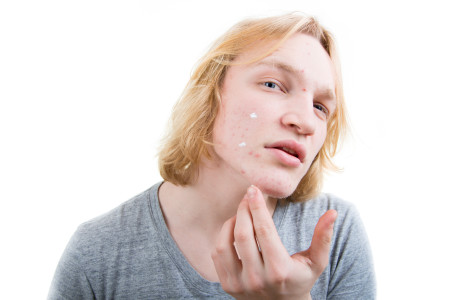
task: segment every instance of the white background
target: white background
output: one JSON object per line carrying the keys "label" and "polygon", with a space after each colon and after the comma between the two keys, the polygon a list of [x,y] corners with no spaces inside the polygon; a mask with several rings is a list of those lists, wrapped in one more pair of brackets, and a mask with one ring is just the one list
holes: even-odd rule
{"label": "white background", "polygon": [[379,299],[448,299],[449,263],[449,217],[448,172],[450,165],[447,153],[450,103],[449,18],[442,1],[288,1],[244,0],[210,1],[19,1],[0,2],[0,231],[1,242],[0,253],[1,299],[45,299],[57,263],[68,240],[79,224],[110,209],[146,189],[160,179],[155,156],[157,146],[172,107],[187,81],[193,66],[214,39],[236,22],[247,16],[264,16],[299,10],[316,16],[336,37],[342,60],[345,92],[354,133],[336,161],[345,169],[342,173],[329,175],[324,189],[356,204],[363,218],[372,246],[378,282]]}

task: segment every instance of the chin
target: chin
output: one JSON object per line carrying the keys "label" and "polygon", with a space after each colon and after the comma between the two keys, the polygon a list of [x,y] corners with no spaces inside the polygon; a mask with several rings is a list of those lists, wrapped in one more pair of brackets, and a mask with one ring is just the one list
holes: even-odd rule
{"label": "chin", "polygon": [[282,182],[278,182],[275,180],[271,180],[270,182],[264,181],[255,182],[254,185],[255,185],[260,189],[262,193],[267,195],[273,198],[286,198],[292,195],[296,189],[298,184]]}

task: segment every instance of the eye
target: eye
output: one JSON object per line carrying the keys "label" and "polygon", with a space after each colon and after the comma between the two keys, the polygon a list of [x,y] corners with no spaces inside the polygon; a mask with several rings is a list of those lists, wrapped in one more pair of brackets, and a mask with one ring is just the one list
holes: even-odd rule
{"label": "eye", "polygon": [[329,111],[324,105],[316,103],[315,105],[314,103],[314,108],[315,108],[319,111],[324,114],[327,119],[329,115]]}
{"label": "eye", "polygon": [[264,85],[269,88],[274,89],[279,88],[277,84],[272,82],[264,82]]}
{"label": "eye", "polygon": [[266,82],[262,82],[262,86],[263,85],[269,89],[273,90],[277,90],[280,91],[285,92],[285,91],[280,83],[276,83],[272,81],[264,81]]}

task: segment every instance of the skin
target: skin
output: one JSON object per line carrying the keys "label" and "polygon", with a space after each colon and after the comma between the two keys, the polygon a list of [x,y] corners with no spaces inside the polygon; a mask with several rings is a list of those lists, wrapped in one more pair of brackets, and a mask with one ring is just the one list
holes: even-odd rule
{"label": "skin", "polygon": [[[333,230],[334,222],[337,216],[336,211],[330,210],[320,218],[316,227],[311,245],[308,250],[290,256],[282,244],[267,208],[261,191],[256,186],[251,186],[239,206],[237,215],[226,222],[223,227],[215,250],[212,255],[219,278],[223,289],[237,299],[311,299],[310,292],[315,282],[328,264],[328,257]],[[257,245],[254,237],[259,241]],[[257,249],[259,244],[261,252]]]}
{"label": "skin", "polygon": [[[222,103],[220,111],[217,117],[213,133],[214,150],[217,155],[216,163],[222,174],[231,180],[243,182],[245,189],[251,184],[258,186],[264,194],[278,198],[286,197],[292,194],[301,179],[306,173],[325,140],[327,128],[327,118],[335,109],[336,104],[334,95],[335,81],[333,69],[329,56],[315,38],[302,34],[296,34],[270,56],[251,65],[243,64],[230,67],[226,74],[221,93]],[[291,167],[284,165],[264,147],[279,141],[295,141],[306,148],[306,158],[299,167]],[[237,64],[250,60],[255,53],[248,51],[236,59]],[[254,112],[258,115],[255,120],[249,116]],[[243,142],[247,143],[245,147],[239,146]]]}
{"label": "skin", "polygon": [[[271,55],[256,63],[232,65],[227,71],[221,90],[221,107],[214,126],[212,160],[204,160],[200,166],[198,180],[193,184],[184,187],[165,182],[159,190],[161,206],[169,231],[185,257],[201,276],[210,281],[219,281],[226,292],[239,299],[310,299],[310,290],[328,263],[328,255],[336,212],[330,210],[318,221],[310,248],[306,251],[289,256],[278,236],[272,218],[277,198],[290,196],[307,171],[324,142],[328,117],[332,114],[336,106],[334,92],[335,83],[333,66],[328,55],[316,39],[305,34],[295,34]],[[278,141],[288,141],[300,145],[304,152],[304,159],[296,164],[286,163],[283,154],[269,147]],[[250,49],[235,59],[237,63],[248,61],[256,53]],[[211,253],[211,259],[205,259],[205,253]],[[256,112],[257,118],[249,117]],[[257,239],[261,249],[259,253]]]}

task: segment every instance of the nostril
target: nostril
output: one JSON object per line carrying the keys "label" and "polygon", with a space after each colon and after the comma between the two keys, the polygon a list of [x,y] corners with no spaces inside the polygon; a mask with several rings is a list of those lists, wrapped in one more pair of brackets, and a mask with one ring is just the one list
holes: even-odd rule
{"label": "nostril", "polygon": [[291,125],[290,123],[290,127],[296,129],[297,130],[301,130],[301,128],[299,124],[292,123]]}

